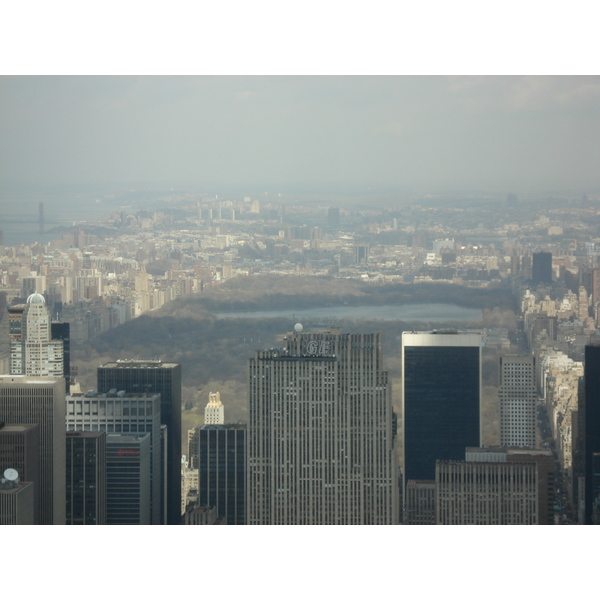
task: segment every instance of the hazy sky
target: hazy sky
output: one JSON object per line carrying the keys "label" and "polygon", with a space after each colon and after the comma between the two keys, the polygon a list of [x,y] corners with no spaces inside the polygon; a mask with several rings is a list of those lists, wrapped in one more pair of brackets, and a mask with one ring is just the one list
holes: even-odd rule
{"label": "hazy sky", "polygon": [[292,189],[296,185],[312,188],[397,187],[420,190],[473,189],[497,191],[600,190],[600,76],[537,77],[331,76],[191,76],[187,77],[71,76],[1,76],[0,81],[0,183],[159,183]]}

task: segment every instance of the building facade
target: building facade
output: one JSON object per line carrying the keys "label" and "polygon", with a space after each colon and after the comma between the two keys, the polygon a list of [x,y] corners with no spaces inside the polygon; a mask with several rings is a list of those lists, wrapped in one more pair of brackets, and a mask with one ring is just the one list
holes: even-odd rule
{"label": "building facade", "polygon": [[535,356],[523,356],[509,355],[500,357],[500,386],[499,391],[500,413],[500,446],[507,447],[525,447],[534,448],[536,444],[536,405],[537,395],[535,375]]}
{"label": "building facade", "polygon": [[532,260],[532,279],[534,283],[552,284],[552,253],[540,251],[541,252],[534,252]]}
{"label": "building facade", "polygon": [[40,524],[40,492],[41,488],[40,471],[40,427],[36,424],[8,424],[0,420],[0,477],[7,468],[18,471],[20,481],[33,483],[33,524]]}
{"label": "building facade", "polygon": [[106,433],[101,431],[67,431],[66,436],[66,477],[67,481],[66,492],[66,525],[106,525]]}
{"label": "building facade", "polygon": [[343,334],[336,330],[323,333],[303,333],[299,324],[286,336],[284,348],[258,351],[249,363],[249,406],[247,478],[248,524],[392,524],[398,521],[398,492],[391,404],[387,375],[383,370],[381,334]]}
{"label": "building facade", "polygon": [[7,423],[38,424],[40,441],[39,465],[40,483],[40,524],[65,524],[66,450],[65,405],[65,381],[63,377],[56,378],[29,377],[22,375],[2,375],[0,379],[0,414]]}
{"label": "building facade", "polygon": [[554,458],[551,450],[491,447],[465,449],[465,461],[438,461],[436,465],[436,524],[535,525],[549,525],[554,523]]}
{"label": "building facade", "polygon": [[449,525],[533,525],[538,523],[538,501],[537,496],[538,482],[536,465],[532,463],[437,461],[436,468],[436,524]]}
{"label": "building facade", "polygon": [[[68,431],[97,432],[101,431],[111,434],[138,435],[149,434],[150,478],[150,489],[148,496],[151,509],[150,524],[161,524],[161,417],[160,394],[130,394],[120,391],[112,390],[107,394],[93,394],[66,396],[66,426]],[[107,493],[112,494],[111,483],[107,476]]]}
{"label": "building facade", "polygon": [[246,523],[245,504],[245,470],[246,426],[239,424],[230,425],[205,425],[197,429],[198,443],[198,504],[202,507],[216,507],[218,519],[225,519],[228,525],[242,525]]}
{"label": "building facade", "polygon": [[587,345],[585,349],[584,378],[584,388],[582,400],[582,426],[584,485],[584,518],[585,524],[600,524],[600,345]]}
{"label": "building facade", "polygon": [[34,293],[28,297],[26,307],[23,313],[22,340],[22,353],[23,361],[22,374],[30,376],[49,377],[64,377],[64,367],[63,356],[64,350],[62,340],[52,340],[51,329],[51,319],[49,311],[45,304],[45,297],[38,293]]}
{"label": "building facade", "polygon": [[148,525],[153,524],[152,516],[151,495],[151,437],[149,433],[143,434],[107,434],[106,439],[106,474],[107,482],[106,505],[106,525]]}
{"label": "building facade", "polygon": [[402,384],[404,459],[404,480],[434,480],[437,460],[462,460],[466,446],[480,446],[481,348],[481,333],[461,333],[454,331],[427,332],[402,332]]}
{"label": "building facade", "polygon": [[204,425],[222,425],[225,423],[224,412],[224,407],[220,399],[220,392],[209,392],[209,400],[205,408],[204,419]]}
{"label": "building facade", "polygon": [[167,454],[166,458],[167,478],[164,487],[166,491],[166,506],[167,524],[179,524],[181,519],[181,421],[181,364],[149,360],[119,360],[101,365],[98,369],[98,393],[106,393],[112,389],[121,390],[131,393],[159,393],[161,400],[161,423],[167,426]]}

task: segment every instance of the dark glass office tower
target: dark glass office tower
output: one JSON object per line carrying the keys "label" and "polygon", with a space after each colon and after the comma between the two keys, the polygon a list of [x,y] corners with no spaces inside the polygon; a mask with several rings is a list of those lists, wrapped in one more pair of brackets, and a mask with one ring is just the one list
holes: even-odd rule
{"label": "dark glass office tower", "polygon": [[585,349],[584,378],[584,391],[583,404],[579,410],[583,409],[583,455],[585,484],[584,491],[584,516],[585,524],[600,524],[600,345],[587,345]]}
{"label": "dark glass office tower", "polygon": [[167,426],[167,480],[166,485],[167,507],[167,524],[180,524],[181,518],[181,365],[177,363],[170,363],[157,360],[118,360],[98,367],[98,393],[107,393],[112,389],[119,391],[123,390],[129,393],[161,393],[161,423]]}
{"label": "dark glass office tower", "polygon": [[225,518],[228,525],[245,524],[245,454],[246,426],[241,424],[230,425],[207,425],[197,428],[196,432],[198,449],[199,507],[216,507],[219,520]]}
{"label": "dark glass office tower", "polygon": [[481,387],[480,360],[481,335],[477,333],[461,333],[453,331],[428,332],[404,332],[402,338],[402,365],[404,452],[404,480],[434,480],[436,460],[462,460],[466,447],[480,446],[480,391]]}
{"label": "dark glass office tower", "polygon": [[106,525],[151,525],[151,515],[150,493],[151,485],[151,452],[150,433],[144,434],[108,434],[106,438],[106,472],[107,480]]}
{"label": "dark glass office tower", "polygon": [[545,283],[549,284],[552,283],[552,252],[533,252],[532,271],[532,278],[535,283]]}
{"label": "dark glass office tower", "polygon": [[66,525],[106,525],[106,433],[102,431],[67,431],[66,436],[66,479],[67,483],[66,490]]}
{"label": "dark glass office tower", "polygon": [[70,362],[70,324],[67,322],[51,322],[51,336],[52,340],[61,340],[63,343],[63,370],[66,383],[66,392],[69,393],[71,380],[71,376],[70,371],[71,367]]}

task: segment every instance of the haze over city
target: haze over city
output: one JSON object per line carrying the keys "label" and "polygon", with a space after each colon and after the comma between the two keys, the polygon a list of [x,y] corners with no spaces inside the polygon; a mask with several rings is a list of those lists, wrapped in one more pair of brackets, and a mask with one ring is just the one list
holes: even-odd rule
{"label": "haze over city", "polygon": [[194,185],[210,191],[273,192],[314,191],[340,193],[391,190],[402,192],[517,191],[521,193],[569,191],[588,192],[598,188],[597,167],[600,150],[600,78],[591,76],[556,77],[496,76],[308,76],[30,77],[1,77],[0,82],[0,181],[1,185],[143,184]]}

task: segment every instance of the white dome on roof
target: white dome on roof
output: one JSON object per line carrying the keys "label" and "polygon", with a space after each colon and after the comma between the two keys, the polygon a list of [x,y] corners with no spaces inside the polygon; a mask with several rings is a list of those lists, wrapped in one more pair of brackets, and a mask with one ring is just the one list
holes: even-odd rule
{"label": "white dome on roof", "polygon": [[36,293],[31,294],[27,299],[27,304],[45,304],[45,300],[44,296],[36,292]]}

